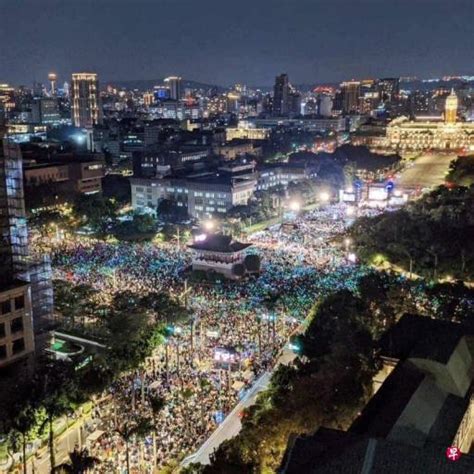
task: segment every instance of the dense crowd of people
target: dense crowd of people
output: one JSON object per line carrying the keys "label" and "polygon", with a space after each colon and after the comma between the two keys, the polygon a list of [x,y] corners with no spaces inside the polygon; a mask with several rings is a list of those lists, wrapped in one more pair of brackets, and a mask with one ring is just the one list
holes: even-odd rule
{"label": "dense crowd of people", "polygon": [[[154,464],[163,465],[193,452],[205,441],[258,377],[273,367],[278,354],[319,296],[339,288],[354,285],[359,274],[364,271],[348,258],[349,246],[334,242],[350,222],[345,205],[334,205],[290,217],[286,222],[250,236],[251,251],[260,254],[263,263],[261,274],[241,282],[221,282],[215,285],[194,284],[189,295],[189,306],[193,315],[193,328],[187,325],[174,332],[147,362],[141,372],[125,375],[112,386],[104,397],[106,402],[95,410],[94,427],[104,433],[90,445],[91,452],[104,461],[94,470],[109,473],[113,465],[115,472],[126,472],[126,443],[117,428],[129,422],[138,413],[154,420],[155,428],[142,438],[135,436],[128,444],[130,464],[136,472],[150,472]],[[150,291],[182,292],[184,282],[183,271],[190,264],[191,254],[188,249],[167,244],[106,243],[73,239],[58,245],[52,257],[55,277],[93,286],[106,297],[125,290],[142,295]],[[164,399],[164,408],[154,418],[148,402],[153,395]]]}

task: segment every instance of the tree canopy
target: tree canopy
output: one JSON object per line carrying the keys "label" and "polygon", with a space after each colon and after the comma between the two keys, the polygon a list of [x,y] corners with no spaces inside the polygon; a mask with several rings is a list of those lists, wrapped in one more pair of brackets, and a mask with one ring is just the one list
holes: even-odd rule
{"label": "tree canopy", "polygon": [[79,226],[88,226],[93,232],[99,236],[103,236],[106,235],[111,227],[115,222],[117,216],[118,206],[117,202],[114,199],[106,198],[99,194],[94,194],[92,195],[82,195],[77,198],[73,206],[72,213]]}
{"label": "tree canopy", "polygon": [[461,187],[452,189],[440,187],[429,194],[397,211],[382,214],[378,216],[358,219],[350,230],[354,240],[355,248],[362,259],[370,262],[376,257],[387,260],[408,270],[411,260],[415,273],[431,277],[440,276],[465,279],[474,276],[474,241],[466,236],[474,235],[474,187],[469,188]]}
{"label": "tree canopy", "polygon": [[454,184],[462,186],[470,186],[474,184],[474,154],[469,156],[463,156],[459,157],[451,162],[449,172],[446,178],[447,181]]}

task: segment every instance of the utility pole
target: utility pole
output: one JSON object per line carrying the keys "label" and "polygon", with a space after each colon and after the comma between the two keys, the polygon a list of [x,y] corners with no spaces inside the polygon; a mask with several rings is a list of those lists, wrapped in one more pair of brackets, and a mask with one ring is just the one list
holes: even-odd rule
{"label": "utility pole", "polygon": [[276,317],[274,313],[271,317],[272,317],[272,329],[273,345],[274,350],[276,346]]}
{"label": "utility pole", "polygon": [[165,348],[165,361],[166,379],[167,384],[169,380],[169,363],[168,344],[168,339],[166,339]]}
{"label": "utility pole", "polygon": [[191,354],[191,358],[193,358],[194,346],[194,317],[191,318],[190,329],[190,342]]}
{"label": "utility pole", "polygon": [[180,349],[179,340],[179,336],[177,336],[176,339],[177,360],[177,372],[178,378],[180,375]]}
{"label": "utility pole", "polygon": [[191,288],[188,288],[188,280],[187,277],[184,281],[184,290],[182,296],[184,296],[184,300],[185,308],[188,309],[189,309],[189,301],[188,296],[191,290]]}
{"label": "utility pole", "polygon": [[262,351],[262,347],[261,330],[261,321],[259,316],[258,319],[258,339],[259,353],[261,357]]}

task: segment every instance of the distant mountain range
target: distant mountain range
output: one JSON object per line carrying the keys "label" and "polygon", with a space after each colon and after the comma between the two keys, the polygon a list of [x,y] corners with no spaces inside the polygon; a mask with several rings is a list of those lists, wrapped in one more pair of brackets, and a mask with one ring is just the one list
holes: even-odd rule
{"label": "distant mountain range", "polygon": [[[162,79],[146,80],[114,80],[108,81],[104,84],[111,85],[119,88],[123,88],[128,90],[132,90],[136,89],[141,91],[152,90],[154,86],[163,84],[163,77]],[[183,80],[182,84],[184,88],[208,90],[214,89],[218,92],[223,92],[231,89],[232,88],[219,85],[205,83],[189,80]],[[304,84],[300,84],[295,86],[299,90],[305,92],[313,89],[316,85]],[[264,92],[270,92],[273,90],[273,86],[248,86],[252,89],[258,89]]]}
{"label": "distant mountain range", "polygon": [[[162,79],[148,80],[122,80],[114,81],[114,80],[106,82],[107,85],[112,85],[119,88],[124,88],[130,90],[136,89],[142,91],[148,90],[152,90],[154,86],[163,84],[163,77]],[[195,81],[183,80],[182,83],[183,88],[199,89],[208,90],[214,89],[220,92],[226,90],[227,88],[221,86],[210,84],[203,83]]]}
{"label": "distant mountain range", "polygon": [[[427,91],[439,88],[449,88],[453,87],[458,88],[466,84],[472,87],[474,84],[474,76],[465,76],[461,78],[459,77],[424,80],[416,78],[405,78],[401,80],[400,87],[407,90],[416,90]],[[124,88],[130,90],[136,89],[141,91],[152,90],[154,86],[163,84],[163,79],[157,79],[153,80],[114,80],[103,83],[103,85],[109,84],[119,88]],[[200,89],[207,91],[215,90],[218,94],[232,89],[231,85],[227,87],[221,85],[211,84],[188,80],[183,80],[183,88]],[[302,92],[309,92],[322,83],[307,84],[295,84],[295,87]],[[258,89],[266,93],[273,91],[273,86],[248,86],[252,89]],[[339,83],[324,83],[325,86],[331,86],[338,87]]]}

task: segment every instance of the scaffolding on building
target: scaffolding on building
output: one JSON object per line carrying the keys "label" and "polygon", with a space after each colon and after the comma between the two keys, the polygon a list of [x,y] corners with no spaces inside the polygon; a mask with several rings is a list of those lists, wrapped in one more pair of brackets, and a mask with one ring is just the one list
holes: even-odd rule
{"label": "scaffolding on building", "polygon": [[51,263],[49,257],[31,258],[29,254],[28,243],[28,234],[24,198],[22,159],[21,151],[18,145],[7,140],[3,140],[3,146],[0,147],[0,284],[7,284],[15,279],[29,282],[31,286],[31,291],[33,322],[35,329],[41,328],[51,320],[53,313],[53,297]]}
{"label": "scaffolding on building", "polygon": [[32,260],[28,262],[28,280],[31,285],[31,294],[32,302],[33,322],[35,331],[47,329],[53,322],[53,308],[54,302],[53,295],[52,276],[51,261],[49,256],[43,256],[38,259]]}
{"label": "scaffolding on building", "polygon": [[27,276],[26,261],[28,254],[28,238],[24,203],[23,184],[22,155],[19,146],[4,139],[2,148],[0,145],[0,234],[1,238],[0,251],[0,280],[4,284],[16,278],[23,279]]}

